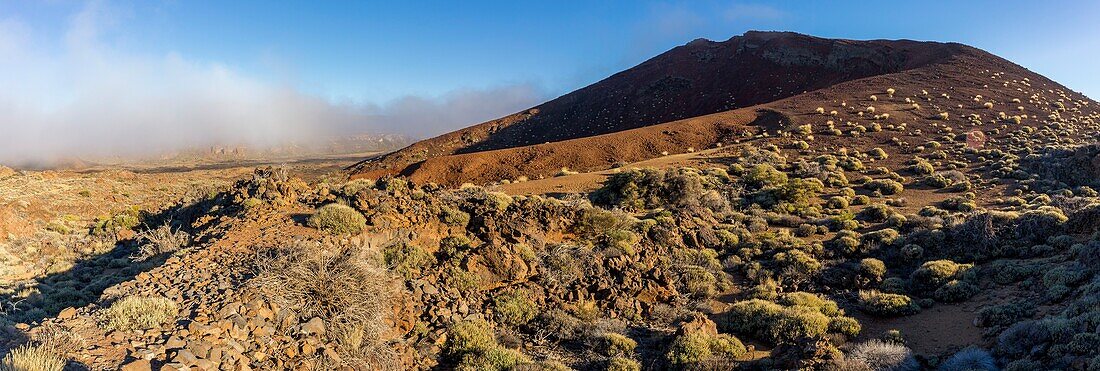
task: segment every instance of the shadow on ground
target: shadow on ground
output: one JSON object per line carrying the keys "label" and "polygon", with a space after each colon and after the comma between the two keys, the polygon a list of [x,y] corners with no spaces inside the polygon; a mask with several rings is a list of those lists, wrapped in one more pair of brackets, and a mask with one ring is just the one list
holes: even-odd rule
{"label": "shadow on ground", "polygon": [[[0,328],[0,354],[7,349],[27,341],[26,335],[13,327],[17,324],[32,325],[57,315],[68,307],[79,308],[99,301],[105,289],[134,278],[138,275],[163,264],[171,254],[167,253],[141,260],[135,259],[141,244],[147,242],[132,238],[117,241],[112,249],[101,254],[86,257],[76,262],[70,269],[45,276],[29,282],[17,284],[12,292],[0,294]],[[137,230],[147,229],[167,224],[176,229],[200,238],[191,242],[192,246],[197,246],[220,237],[217,232],[211,232],[209,226],[217,218],[201,218],[207,215],[232,213],[239,212],[239,207],[226,207],[228,196],[224,192],[212,198],[176,205],[154,214],[146,215]]]}

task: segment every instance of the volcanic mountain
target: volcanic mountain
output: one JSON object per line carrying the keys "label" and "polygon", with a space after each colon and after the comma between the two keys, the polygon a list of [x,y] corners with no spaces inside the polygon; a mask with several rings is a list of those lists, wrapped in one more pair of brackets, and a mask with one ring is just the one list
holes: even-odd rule
{"label": "volcanic mountain", "polygon": [[[670,50],[625,71],[522,112],[428,139],[387,155],[362,161],[349,169],[357,178],[401,174],[416,180],[456,185],[465,182],[488,182],[525,177],[547,177],[564,168],[591,170],[653,157],[711,147],[770,130],[789,130],[805,124],[823,125],[829,120],[815,110],[836,111],[833,124],[909,123],[909,129],[920,128],[943,113],[955,119],[978,113],[995,116],[971,98],[982,95],[1005,106],[1024,97],[1021,85],[1040,91],[1066,91],[1070,100],[1088,99],[1005,59],[963,44],[901,40],[872,40],[864,41],[820,38],[796,33],[751,31],[722,42],[699,39]],[[1029,117],[1042,117],[1044,110],[1025,107],[1007,106],[996,108]],[[844,142],[824,141],[843,146],[875,143],[876,135],[859,138],[844,138]]]}

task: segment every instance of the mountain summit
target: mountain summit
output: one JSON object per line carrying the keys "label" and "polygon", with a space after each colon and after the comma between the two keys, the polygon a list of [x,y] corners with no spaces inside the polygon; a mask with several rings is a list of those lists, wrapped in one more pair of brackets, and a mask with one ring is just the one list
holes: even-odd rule
{"label": "mountain summit", "polygon": [[[908,87],[906,94],[924,91],[949,92],[956,88],[988,85],[987,77],[978,76],[979,71],[1004,72],[1016,78],[1064,88],[1050,80],[984,51],[961,44],[904,40],[865,40],[827,39],[795,33],[751,31],[721,42],[698,39],[670,50],[622,72],[527,110],[419,142],[397,152],[362,162],[352,167],[352,172],[366,176],[402,174],[433,181],[492,181],[491,176],[508,176],[486,168],[442,176],[458,165],[448,164],[448,169],[425,168],[425,161],[442,157],[557,143],[635,129],[722,112],[770,104],[815,92],[818,98],[803,103],[812,107],[833,105],[820,100],[838,101],[865,97],[850,97],[839,85],[872,78],[884,78],[896,88]],[[539,156],[548,167],[530,170],[545,172],[557,168],[608,165],[614,161],[639,159],[638,148],[630,148],[623,158],[604,158],[598,161],[580,156],[579,163],[558,163]],[[704,135],[705,140],[682,143],[685,147],[704,148],[720,140],[712,135]],[[660,152],[652,150],[644,151],[650,156]],[[588,143],[602,148],[601,143]]]}

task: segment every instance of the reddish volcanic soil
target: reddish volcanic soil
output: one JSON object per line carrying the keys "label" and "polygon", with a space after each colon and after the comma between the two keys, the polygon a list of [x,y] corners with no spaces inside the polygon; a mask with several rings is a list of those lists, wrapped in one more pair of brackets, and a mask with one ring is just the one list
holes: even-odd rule
{"label": "reddish volcanic soil", "polygon": [[[583,171],[605,170],[618,162],[631,162],[754,139],[782,146],[800,138],[782,138],[777,131],[795,131],[799,125],[810,124],[815,138],[810,143],[817,151],[843,148],[866,150],[877,147],[896,152],[898,147],[885,145],[894,138],[904,142],[913,131],[938,132],[941,125],[954,126],[956,135],[965,135],[968,115],[978,114],[986,125],[977,129],[987,132],[1004,124],[992,122],[1002,110],[1010,115],[1028,115],[1020,125],[1041,127],[1048,109],[1040,101],[1055,101],[1063,91],[1068,99],[1089,100],[1048,79],[985,51],[960,44],[906,41],[858,41],[825,39],[790,33],[750,32],[723,42],[700,40],[673,49],[635,67],[526,111],[423,141],[396,152],[359,163],[350,169],[358,178],[401,174],[415,181],[456,185],[466,182],[485,183],[522,178],[536,179],[554,176],[564,168]],[[875,122],[884,127],[906,124],[905,130],[869,131],[857,137],[822,134],[830,120],[846,134],[857,125],[869,127]],[[937,119],[941,111],[950,114],[947,121]],[[992,110],[983,106],[983,102],[995,102]],[[900,147],[924,145],[917,141]],[[815,113],[816,107],[824,108],[825,114]],[[887,161],[904,161],[899,155]]]}

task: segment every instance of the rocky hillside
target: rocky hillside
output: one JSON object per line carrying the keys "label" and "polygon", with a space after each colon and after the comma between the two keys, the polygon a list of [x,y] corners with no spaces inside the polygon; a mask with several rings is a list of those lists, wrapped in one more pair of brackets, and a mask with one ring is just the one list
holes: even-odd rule
{"label": "rocky hillside", "polygon": [[[47,177],[19,171],[2,174],[9,213],[43,219],[7,227],[29,237],[0,242],[0,263],[33,267],[0,283],[0,370],[122,369],[127,370],[357,370],[361,369],[576,370],[1096,370],[1100,368],[1100,117],[1095,102],[1016,65],[969,48],[953,46],[965,52],[913,68],[851,80],[763,104],[665,123],[551,143],[429,158],[408,175],[350,179],[337,174],[303,180],[282,168],[263,168],[223,186],[190,193],[177,203],[155,208],[119,208],[93,220],[69,217],[94,196],[144,204],[167,196],[158,184],[145,189],[78,175],[57,193],[42,193]],[[590,187],[546,187],[540,192],[509,192],[514,184],[590,182]],[[80,196],[45,211],[38,200],[71,193]]]}
{"label": "rocky hillside", "polygon": [[[526,111],[419,142],[397,152],[355,165],[353,172],[373,176],[389,173],[413,174],[419,171],[435,173],[435,169],[423,169],[424,161],[438,157],[536,145],[617,132],[746,107],[754,107],[830,87],[827,93],[815,95],[813,106],[830,106],[842,100],[864,98],[864,94],[854,95],[836,84],[877,76],[903,75],[912,79],[893,86],[908,95],[923,90],[934,92],[949,91],[954,88],[938,78],[945,76],[985,84],[974,74],[986,70],[1006,72],[1024,78],[1047,80],[988,53],[963,45],[946,43],[878,40],[866,41],[825,39],[793,33],[767,32],[750,32],[723,42],[698,40],[671,50],[630,69]],[[608,161],[597,153],[580,152],[581,164]],[[658,154],[649,148],[645,154],[637,153],[640,149],[625,151],[624,161]],[[586,146],[600,148],[616,141],[604,140]],[[710,140],[686,145],[701,148],[716,141]],[[558,166],[580,166],[562,162]],[[677,148],[671,152],[681,152],[686,148]],[[653,132],[645,136],[660,137]],[[531,177],[545,174],[524,174]]]}

